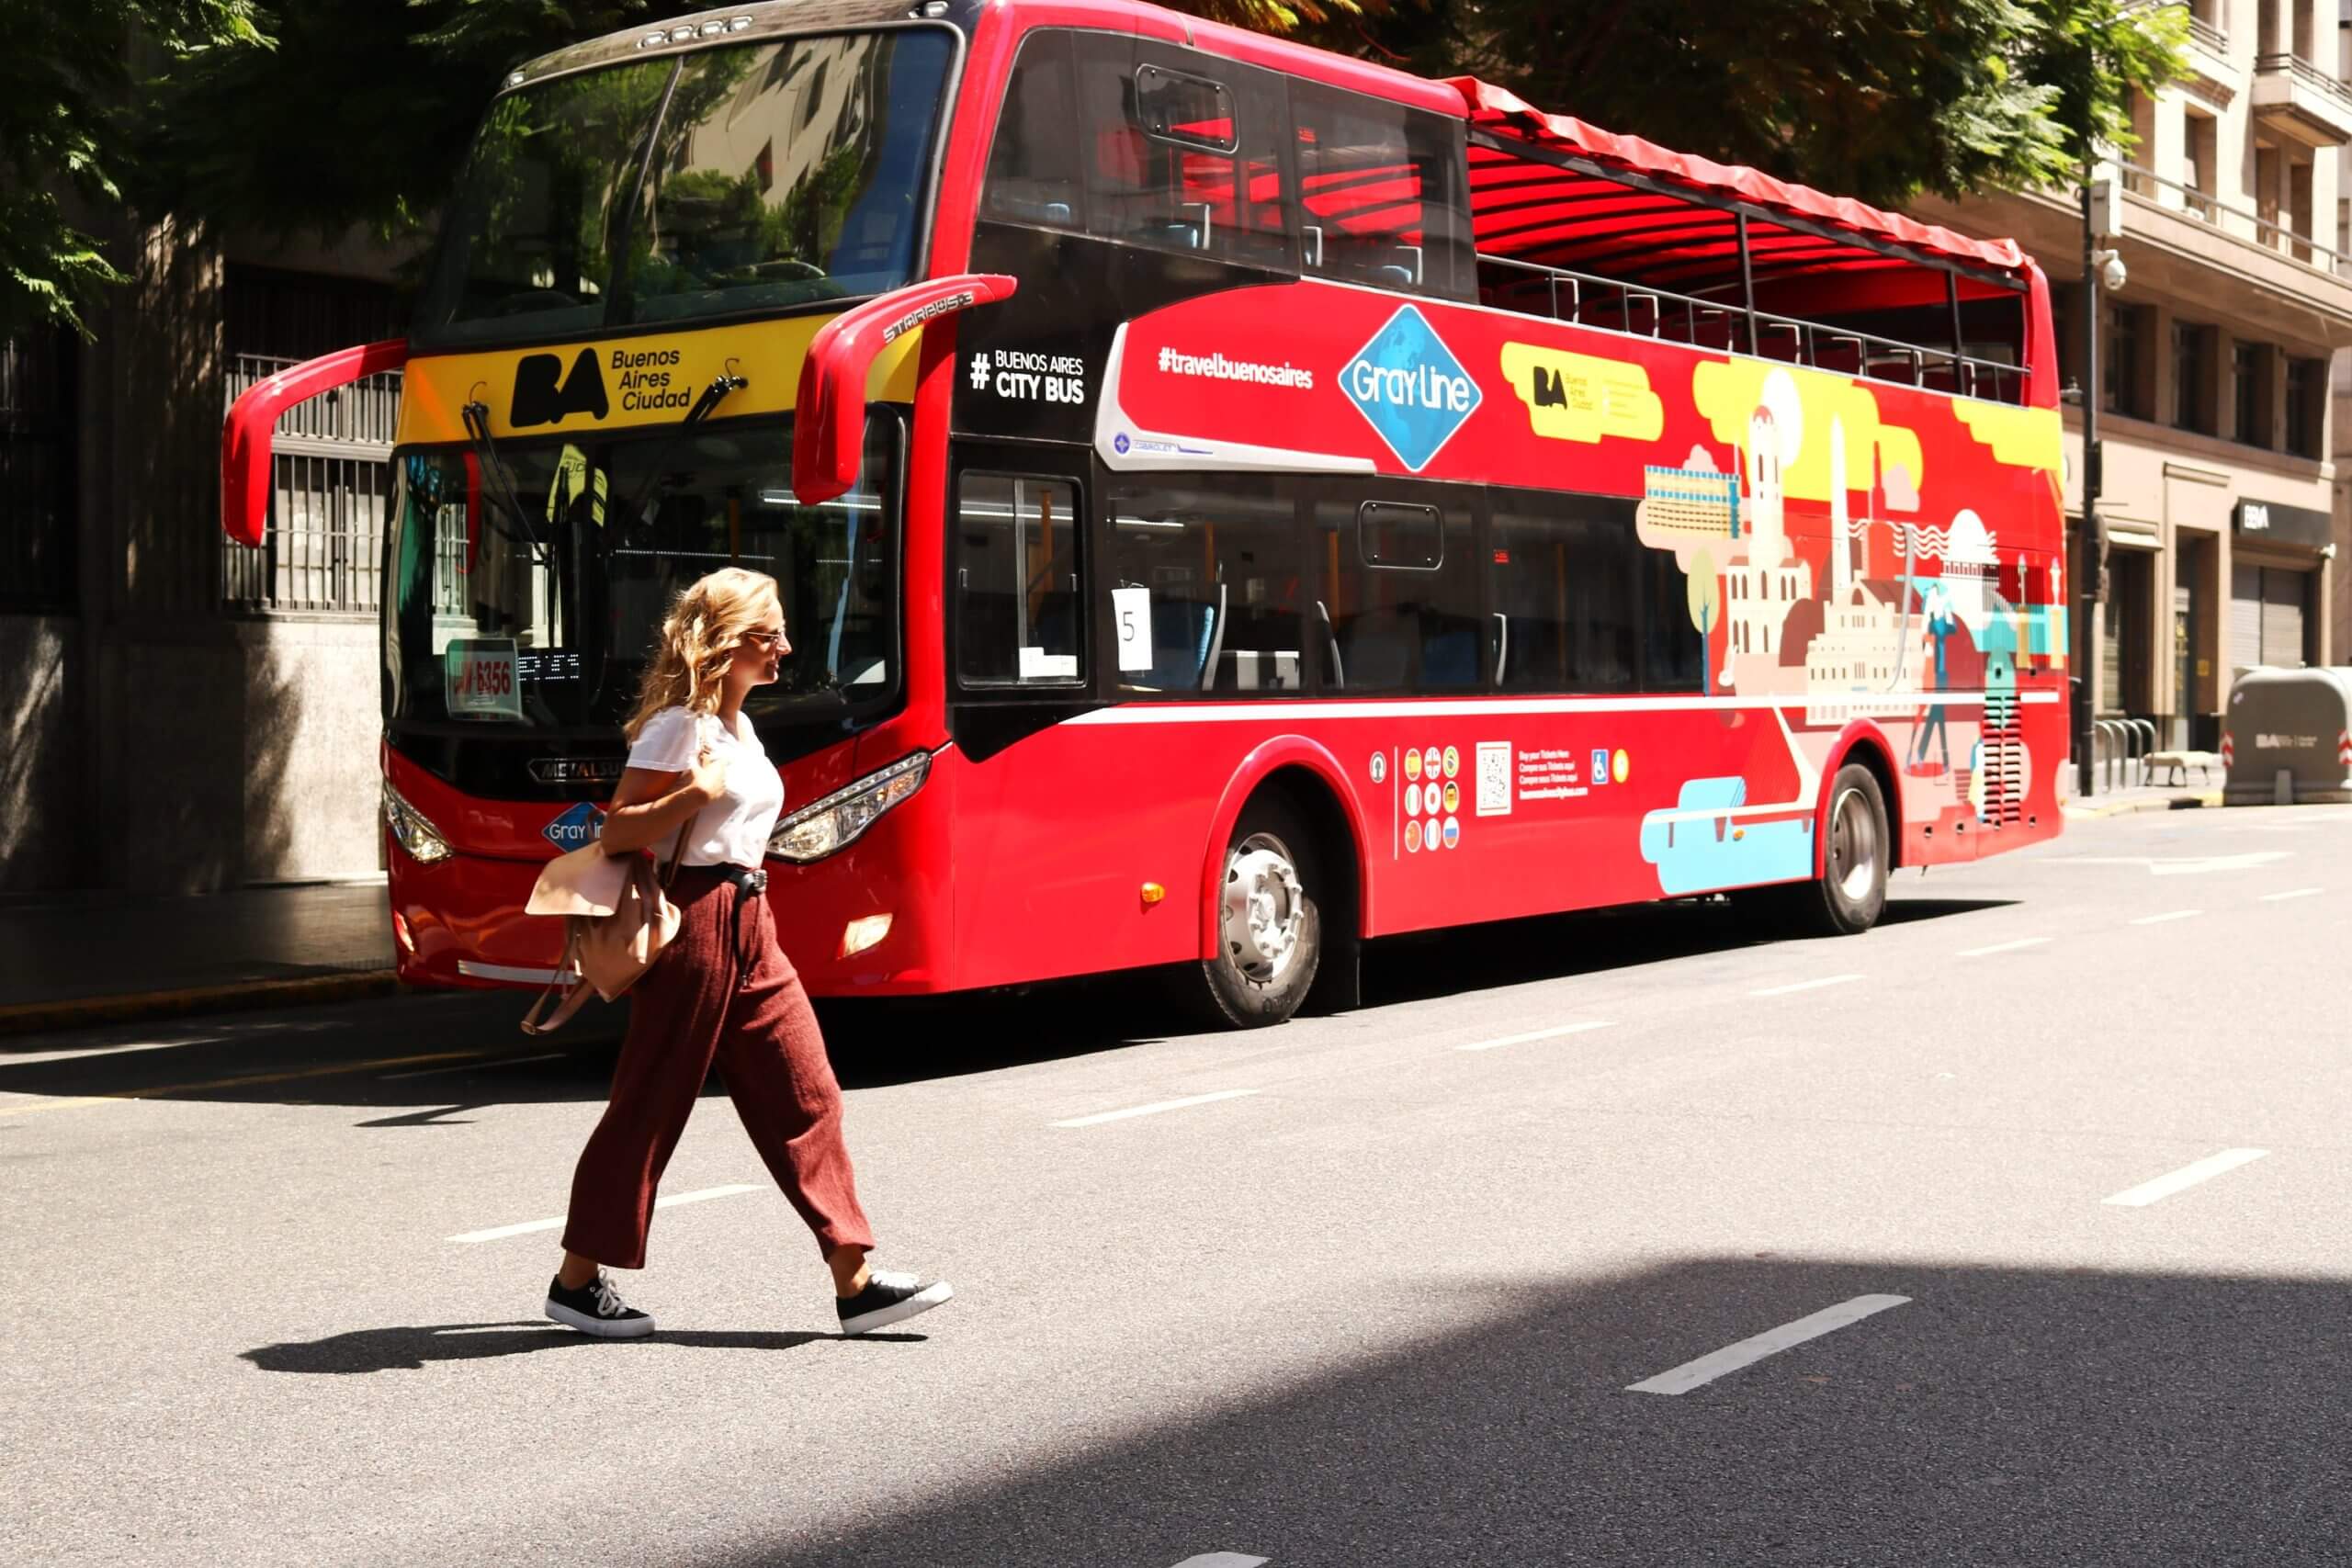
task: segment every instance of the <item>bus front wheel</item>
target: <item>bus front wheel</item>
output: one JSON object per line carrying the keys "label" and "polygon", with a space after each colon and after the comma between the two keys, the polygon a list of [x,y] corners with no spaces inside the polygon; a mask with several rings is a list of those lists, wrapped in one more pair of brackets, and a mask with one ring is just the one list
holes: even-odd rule
{"label": "bus front wheel", "polygon": [[1200,964],[1213,1021],[1232,1027],[1258,1027],[1284,1021],[1297,1010],[1313,985],[1321,961],[1321,915],[1315,891],[1318,886],[1307,825],[1283,800],[1263,795],[1244,808],[1227,851],[1217,886],[1211,890],[1219,943],[1218,954]]}
{"label": "bus front wheel", "polygon": [[1885,798],[1876,775],[1865,765],[1849,764],[1839,769],[1831,785],[1829,808],[1825,819],[1824,874],[1817,880],[1748,889],[1734,896],[1734,905],[1750,918],[1760,936],[1783,934],[1849,935],[1865,932],[1879,920],[1885,904],[1893,843]]}

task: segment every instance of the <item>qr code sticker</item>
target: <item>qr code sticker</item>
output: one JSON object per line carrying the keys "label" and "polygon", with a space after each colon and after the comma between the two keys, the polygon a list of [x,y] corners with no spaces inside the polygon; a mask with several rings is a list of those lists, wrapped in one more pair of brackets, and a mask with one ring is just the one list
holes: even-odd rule
{"label": "qr code sticker", "polygon": [[1483,816],[1509,815],[1511,810],[1511,785],[1512,749],[1509,742],[1479,742],[1476,747],[1476,815]]}

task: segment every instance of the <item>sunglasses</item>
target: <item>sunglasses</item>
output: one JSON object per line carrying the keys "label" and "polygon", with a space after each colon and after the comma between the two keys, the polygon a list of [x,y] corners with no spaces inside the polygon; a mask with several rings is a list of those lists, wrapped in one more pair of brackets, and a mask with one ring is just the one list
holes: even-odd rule
{"label": "sunglasses", "polygon": [[782,628],[773,631],[756,629],[744,632],[741,640],[746,643],[757,644],[761,649],[773,650],[785,640],[786,633]]}

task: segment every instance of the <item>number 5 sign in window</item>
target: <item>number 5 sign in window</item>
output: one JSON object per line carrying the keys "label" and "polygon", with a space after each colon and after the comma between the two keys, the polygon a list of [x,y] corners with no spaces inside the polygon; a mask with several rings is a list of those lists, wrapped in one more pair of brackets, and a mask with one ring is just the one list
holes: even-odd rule
{"label": "number 5 sign in window", "polygon": [[512,638],[452,639],[445,650],[445,698],[447,714],[454,718],[503,718],[520,720],[523,716],[516,676],[516,641]]}
{"label": "number 5 sign in window", "polygon": [[1117,669],[1123,671],[1148,671],[1154,666],[1150,591],[1144,587],[1119,587],[1112,591],[1117,641]]}

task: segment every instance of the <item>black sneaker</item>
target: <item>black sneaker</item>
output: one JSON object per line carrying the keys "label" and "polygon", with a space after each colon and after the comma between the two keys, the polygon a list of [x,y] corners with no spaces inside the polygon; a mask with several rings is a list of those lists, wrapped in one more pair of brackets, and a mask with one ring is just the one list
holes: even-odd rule
{"label": "black sneaker", "polygon": [[601,1270],[590,1281],[577,1288],[564,1288],[559,1278],[553,1280],[543,1310],[549,1319],[593,1337],[611,1338],[634,1338],[652,1334],[656,1324],[650,1315],[624,1304],[608,1276]]}
{"label": "black sneaker", "polygon": [[844,1335],[857,1336],[909,1319],[944,1303],[953,1296],[953,1287],[944,1280],[923,1284],[915,1274],[871,1271],[867,1286],[854,1297],[837,1300],[842,1330]]}

